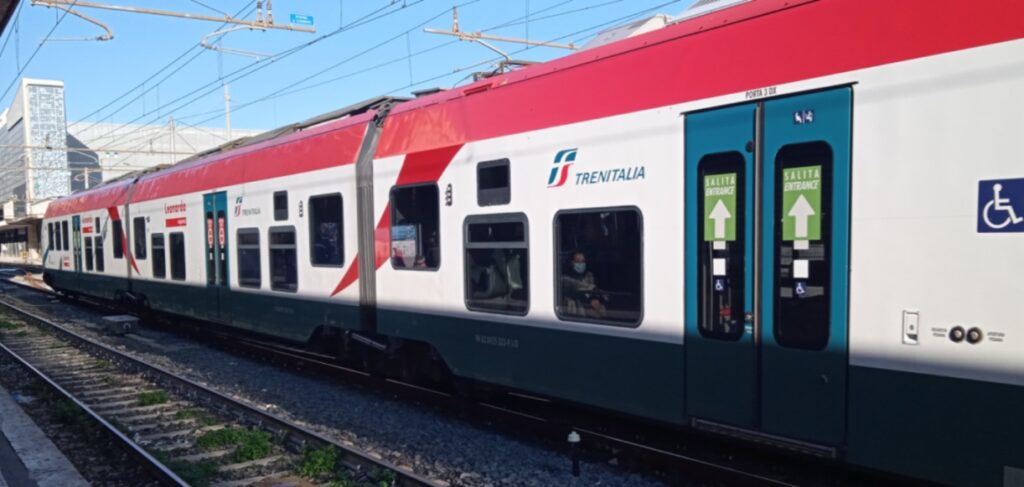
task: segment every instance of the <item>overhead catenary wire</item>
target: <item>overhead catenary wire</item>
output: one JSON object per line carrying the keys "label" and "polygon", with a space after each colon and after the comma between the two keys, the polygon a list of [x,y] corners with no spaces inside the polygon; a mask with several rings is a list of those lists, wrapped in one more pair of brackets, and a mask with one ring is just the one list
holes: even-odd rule
{"label": "overhead catenary wire", "polygon": [[[199,55],[205,52],[197,43],[187,49],[171,61],[132,88],[76,121],[70,124],[69,128],[81,123],[120,101],[140,88],[144,88],[148,83],[192,52],[199,48],[198,53],[148,89],[144,89],[140,94],[103,118],[92,123],[87,129],[115,115],[123,110],[150,91],[159,87],[161,83],[165,81],[196,59]],[[246,17],[255,7],[255,0],[250,0],[233,15]],[[224,22],[221,27],[227,26]]]}
{"label": "overhead catenary wire", "polygon": [[[392,0],[389,4],[375,10],[355,21],[350,23],[343,27],[273,55],[267,59],[255,61],[224,76],[225,78],[234,76],[226,81],[233,82],[248,77],[280,60],[288,57],[326,39],[360,26],[377,21],[411,6],[421,3],[425,0],[405,1],[400,3],[396,0]],[[158,109],[162,109],[177,104],[178,105],[163,113],[172,114],[221,88],[224,79],[218,77],[169,102],[162,104]],[[128,126],[144,118],[146,115],[141,115],[122,125]],[[115,133],[117,128],[103,135],[105,136]],[[124,136],[130,135],[139,129],[122,135]],[[397,6],[397,9],[386,11],[390,8]],[[180,103],[189,97],[193,97],[190,100]]]}
{"label": "overhead catenary wire", "polygon": [[[69,12],[66,10],[57,20],[54,25],[46,35],[23,65],[20,66],[18,71],[12,80],[0,96],[0,101],[4,100],[11,89],[17,82],[26,68],[27,68],[46,42],[52,35],[67,16]],[[73,1],[70,7],[74,7],[74,5],[79,0],[73,0]]]}
{"label": "overhead catenary wire", "polygon": [[[250,106],[273,99],[294,94],[362,74],[405,61],[408,56],[401,56],[368,67],[309,85],[289,90],[295,83],[260,97],[234,106],[233,110],[237,112]],[[650,7],[555,38],[551,42],[561,40],[637,17],[679,2],[684,0],[673,0]],[[535,22],[559,17],[623,2],[625,0],[613,0],[539,17],[535,16],[573,1],[568,0],[531,13],[530,21]],[[395,94],[399,91],[462,72],[491,64],[498,58],[488,58],[487,60],[476,63],[438,75],[411,83],[386,93]],[[216,119],[220,116],[218,109],[179,117],[185,119],[217,113],[217,114],[194,123],[200,125]],[[481,30],[482,33],[524,23],[525,15],[515,19]],[[421,55],[459,42],[457,39],[413,52],[412,56]],[[353,59],[349,58],[309,76],[304,77],[301,82],[307,82],[311,79]],[[362,54],[401,37],[403,33],[370,48]],[[523,48],[512,53],[520,53],[528,49]],[[442,14],[447,14],[450,10],[446,9]],[[435,20],[439,15],[430,19]]]}

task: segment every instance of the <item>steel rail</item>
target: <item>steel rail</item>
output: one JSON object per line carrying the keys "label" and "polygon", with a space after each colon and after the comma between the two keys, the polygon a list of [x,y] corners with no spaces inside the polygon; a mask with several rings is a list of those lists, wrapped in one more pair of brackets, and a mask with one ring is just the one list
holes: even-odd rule
{"label": "steel rail", "polygon": [[[336,447],[341,455],[340,462],[354,469],[369,472],[382,469],[395,473],[395,486],[409,487],[438,486],[442,484],[384,460],[378,460],[357,448],[334,441],[295,423],[252,407],[207,387],[180,376],[161,367],[148,363],[76,333],[46,318],[6,302],[0,301],[2,308],[41,324],[58,334],[60,338],[84,349],[92,355],[103,357],[117,364],[119,368],[133,370],[176,393],[205,404],[234,411],[241,411],[244,415],[256,419],[256,424],[264,429],[286,433],[290,441],[297,441],[299,446],[317,448]],[[47,377],[47,382],[80,405],[84,405]],[[171,475],[169,470],[135,445],[133,449],[159,465]],[[108,429],[114,428],[90,410],[90,414]],[[173,476],[176,482],[167,485],[186,485],[177,476]],[[119,439],[131,441],[114,429]],[[42,373],[33,367],[37,375]],[[47,291],[26,287],[41,292]]]}

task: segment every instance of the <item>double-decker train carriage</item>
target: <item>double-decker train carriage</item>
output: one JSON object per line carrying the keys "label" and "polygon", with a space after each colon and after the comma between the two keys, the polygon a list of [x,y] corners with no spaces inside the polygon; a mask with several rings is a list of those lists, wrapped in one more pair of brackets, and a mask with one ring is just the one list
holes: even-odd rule
{"label": "double-decker train carriage", "polygon": [[198,318],[287,340],[384,360],[429,360],[460,377],[678,426],[704,429],[920,479],[961,485],[1024,485],[1024,333],[1021,271],[1024,267],[1024,157],[1017,141],[1024,122],[1024,3],[992,0],[944,6],[929,1],[755,0],[683,19],[656,31],[412,100],[375,99],[300,127],[197,157],[176,166],[71,195],[51,204],[44,224],[46,280],[63,292],[132,302],[139,308]]}

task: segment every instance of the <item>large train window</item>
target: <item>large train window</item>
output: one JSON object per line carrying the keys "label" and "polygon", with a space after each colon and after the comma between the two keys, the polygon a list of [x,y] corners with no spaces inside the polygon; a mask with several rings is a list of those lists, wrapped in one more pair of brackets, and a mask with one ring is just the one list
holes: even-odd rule
{"label": "large train window", "polygon": [[70,234],[67,220],[62,222],[62,245],[64,250],[72,250],[69,244],[69,240]]}
{"label": "large train window", "polygon": [[102,235],[98,235],[94,238],[95,254],[95,270],[98,272],[103,272],[105,269],[104,243],[104,239]]}
{"label": "large train window", "polygon": [[93,237],[84,237],[85,259],[85,265],[87,271],[92,271],[94,267],[93,244]]}
{"label": "large train window", "polygon": [[637,208],[610,208],[561,211],[555,217],[556,276],[555,311],[561,320],[590,322],[622,326],[638,326],[642,318],[642,274],[643,270],[642,247],[642,215]]}
{"label": "large train window", "polygon": [[336,267],[343,266],[344,257],[343,226],[343,203],[341,193],[314,196],[309,199],[310,227],[310,258],[313,266]]}
{"label": "large train window", "polygon": [[439,268],[440,260],[439,216],[439,193],[436,184],[394,187],[390,195],[391,217],[391,260],[393,268],[407,270],[435,270]]}
{"label": "large train window", "polygon": [[123,249],[124,236],[122,224],[121,220],[115,220],[113,223],[113,232],[112,236],[113,240],[113,246],[114,258],[117,259],[123,258],[124,248]]}
{"label": "large train window", "polygon": [[293,226],[285,227],[270,227],[269,232],[271,290],[297,292],[297,272],[296,239],[295,230]]}
{"label": "large train window", "polygon": [[775,198],[775,221],[782,223],[775,226],[774,315],[774,335],[777,342],[784,347],[811,350],[821,350],[827,345],[830,327],[832,228],[832,149],[825,141],[785,145],[776,155],[777,170],[774,175],[777,190]]}
{"label": "large train window", "polygon": [[147,257],[145,217],[135,217],[133,220],[132,234],[134,245],[135,260],[145,260]]}
{"label": "large train window", "polygon": [[151,235],[152,259],[153,278],[166,279],[166,255],[164,234],[155,233]]}
{"label": "large train window", "polygon": [[181,232],[169,233],[170,255],[171,278],[175,280],[186,280],[186,254],[184,233]]}
{"label": "large train window", "polygon": [[259,230],[255,228],[246,228],[237,230],[238,268],[238,281],[240,286],[252,288],[261,288],[261,267]]}
{"label": "large train window", "polygon": [[468,217],[464,227],[465,263],[465,300],[468,310],[525,315],[529,307],[529,260],[526,216],[522,214],[508,215],[493,215]]}
{"label": "large train window", "polygon": [[497,160],[482,162],[477,165],[477,194],[479,206],[501,205],[510,203],[510,164],[508,159]]}
{"label": "large train window", "polygon": [[743,334],[745,319],[745,203],[745,157],[740,153],[734,151],[704,155],[698,163],[697,213],[703,223],[697,225],[698,263],[698,329],[702,336],[721,340],[738,340]]}
{"label": "large train window", "polygon": [[48,250],[54,250],[54,223],[50,222],[47,227],[48,243]]}
{"label": "large train window", "polygon": [[54,249],[58,251],[62,250],[61,240],[60,227],[60,222],[55,222],[55,232],[54,236],[56,245]]}

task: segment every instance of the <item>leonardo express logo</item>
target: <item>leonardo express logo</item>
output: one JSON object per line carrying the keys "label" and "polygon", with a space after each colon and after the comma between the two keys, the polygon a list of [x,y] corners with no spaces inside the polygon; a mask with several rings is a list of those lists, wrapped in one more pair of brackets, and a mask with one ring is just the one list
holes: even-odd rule
{"label": "leonardo express logo", "polygon": [[570,171],[576,160],[578,151],[576,148],[562,150],[556,153],[554,160],[554,166],[550,171],[547,188],[554,188],[563,187],[571,178],[576,186],[639,180],[645,179],[645,166],[641,165],[595,170],[582,172],[578,171]]}

